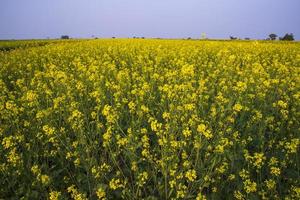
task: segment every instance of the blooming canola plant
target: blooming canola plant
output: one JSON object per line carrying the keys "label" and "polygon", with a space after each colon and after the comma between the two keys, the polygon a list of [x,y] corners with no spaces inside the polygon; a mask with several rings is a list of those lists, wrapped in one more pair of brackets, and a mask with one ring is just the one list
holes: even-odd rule
{"label": "blooming canola plant", "polygon": [[118,39],[103,39],[101,40],[76,40],[68,42],[58,41],[0,51],[0,198],[51,199],[235,199],[300,199],[300,165],[299,161],[300,127],[300,44],[296,42],[212,41]]}

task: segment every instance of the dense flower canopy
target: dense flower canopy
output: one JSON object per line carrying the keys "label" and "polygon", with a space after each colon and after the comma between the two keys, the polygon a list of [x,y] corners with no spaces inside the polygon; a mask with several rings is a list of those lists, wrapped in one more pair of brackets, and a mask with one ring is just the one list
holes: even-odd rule
{"label": "dense flower canopy", "polygon": [[300,44],[289,42],[220,41],[146,40],[117,39],[113,40],[77,40],[34,43],[27,46],[22,42],[16,42],[22,46],[0,52],[0,198],[57,199],[217,199],[226,197],[230,199],[293,199],[300,198],[299,176],[300,114]]}

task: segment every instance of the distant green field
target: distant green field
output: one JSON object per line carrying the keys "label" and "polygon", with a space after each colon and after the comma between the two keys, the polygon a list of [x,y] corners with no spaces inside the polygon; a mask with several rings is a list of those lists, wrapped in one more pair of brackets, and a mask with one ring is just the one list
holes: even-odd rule
{"label": "distant green field", "polygon": [[74,40],[0,40],[0,51],[7,51],[19,48],[26,48],[31,47],[44,46],[44,45],[56,43],[60,42],[66,43],[64,42],[76,41]]}

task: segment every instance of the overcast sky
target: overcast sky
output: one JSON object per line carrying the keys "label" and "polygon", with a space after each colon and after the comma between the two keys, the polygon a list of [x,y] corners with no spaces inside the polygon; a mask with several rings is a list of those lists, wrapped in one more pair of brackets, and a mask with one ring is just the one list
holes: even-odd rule
{"label": "overcast sky", "polygon": [[131,37],[136,36],[174,38],[191,37],[196,38],[200,38],[202,33],[206,33],[208,38],[228,38],[230,35],[242,38],[247,37],[260,39],[265,38],[271,33],[275,33],[280,36],[286,33],[294,33],[296,39],[300,40],[300,0],[0,0],[0,39],[58,38],[62,35],[68,35],[72,37],[90,37],[93,35],[96,37]]}

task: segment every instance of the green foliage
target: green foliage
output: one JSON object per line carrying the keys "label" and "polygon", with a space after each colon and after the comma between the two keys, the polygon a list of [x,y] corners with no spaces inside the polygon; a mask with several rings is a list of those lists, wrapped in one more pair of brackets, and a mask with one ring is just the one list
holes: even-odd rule
{"label": "green foliage", "polygon": [[294,36],[291,32],[291,34],[286,33],[288,34],[286,34],[282,37],[278,38],[281,40],[286,41],[294,41]]}
{"label": "green foliage", "polygon": [[273,33],[269,35],[269,38],[272,40],[276,40],[277,36],[277,35]]}

